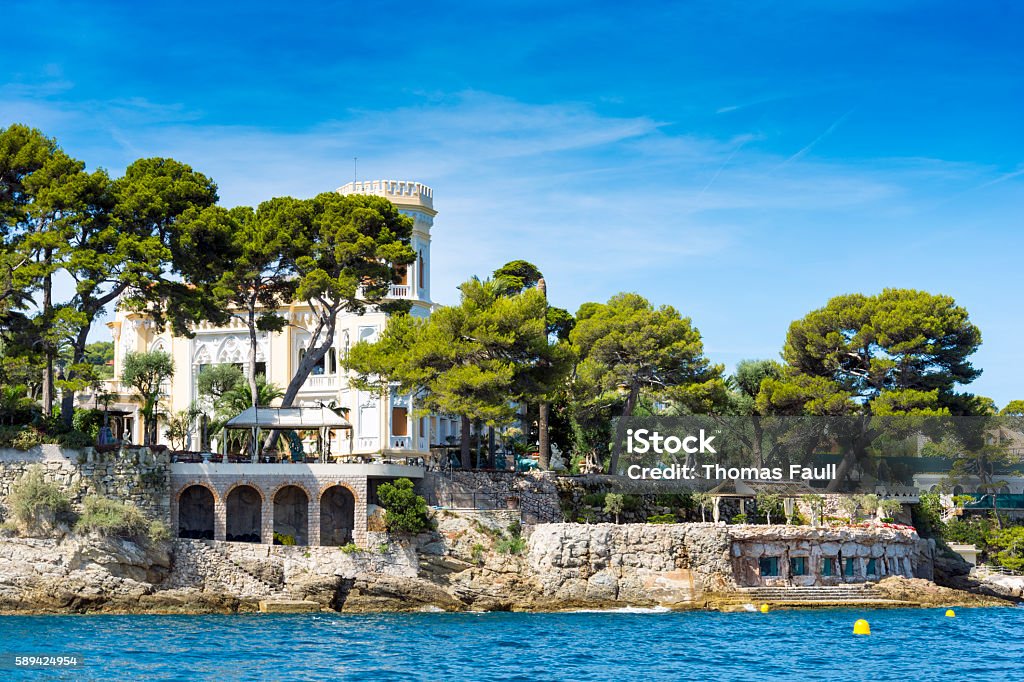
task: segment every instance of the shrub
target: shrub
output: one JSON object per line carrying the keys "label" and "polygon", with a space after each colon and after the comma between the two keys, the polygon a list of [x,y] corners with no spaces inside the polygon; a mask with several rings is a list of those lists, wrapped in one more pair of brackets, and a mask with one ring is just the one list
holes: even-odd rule
{"label": "shrub", "polygon": [[148,531],[148,538],[153,542],[163,542],[169,540],[171,537],[171,533],[169,527],[162,520],[151,520]]}
{"label": "shrub", "polygon": [[44,437],[42,433],[34,427],[26,426],[16,433],[12,440],[12,446],[17,449],[26,451],[36,446],[41,445],[44,441]]}
{"label": "shrub", "polygon": [[789,517],[789,525],[809,525],[809,520],[802,514],[798,510],[794,510],[793,514]]}
{"label": "shrub", "polygon": [[474,562],[479,564],[483,564],[483,554],[485,550],[484,544],[479,543],[475,543],[471,549],[471,556]]}
{"label": "shrub", "polygon": [[748,521],[747,515],[744,513],[739,513],[732,517],[731,522],[733,524],[746,524]]}
{"label": "shrub", "polygon": [[589,507],[603,507],[606,502],[606,493],[588,493],[582,497],[582,505]]}
{"label": "shrub", "polygon": [[149,539],[155,541],[169,537],[169,533],[161,522],[154,522],[147,518],[140,509],[133,504],[99,496],[93,495],[86,497],[83,503],[83,511],[75,527],[76,532],[93,532],[101,535],[129,539]]}
{"label": "shrub", "polygon": [[1002,549],[995,555],[995,563],[1005,568],[1016,571],[1024,571],[1024,526],[1015,526],[998,531],[992,539],[992,546]]}
{"label": "shrub", "polygon": [[619,522],[619,517],[624,508],[624,497],[622,494],[612,493],[608,493],[605,497],[605,503],[603,511],[607,514],[612,514],[615,520],[615,524]]}
{"label": "shrub", "polygon": [[669,514],[652,515],[647,517],[647,522],[653,524],[669,524],[676,523],[677,520],[674,514],[669,513]]}
{"label": "shrub", "polygon": [[507,554],[516,555],[520,554],[526,549],[527,543],[526,539],[521,537],[505,538],[498,542],[495,548],[500,554]]}
{"label": "shrub", "polygon": [[273,537],[273,542],[275,545],[292,546],[296,545],[296,540],[294,536],[274,532]]}
{"label": "shrub", "polygon": [[56,484],[46,480],[43,469],[38,466],[33,466],[11,486],[11,491],[7,499],[7,503],[14,517],[21,526],[29,530],[42,530],[54,523],[60,515],[66,514],[70,509],[70,499]]}
{"label": "shrub", "polygon": [[[75,449],[80,449],[91,446],[95,444],[95,439],[86,433],[77,430],[73,430],[66,433],[60,434],[54,439],[58,445],[66,448]],[[45,440],[52,440],[48,438]]]}
{"label": "shrub", "polygon": [[389,532],[414,534],[424,532],[432,528],[427,513],[427,505],[425,499],[415,493],[412,481],[406,478],[401,478],[389,483],[384,483],[379,486],[377,493],[381,504],[385,509],[384,523]]}
{"label": "shrub", "polygon": [[341,551],[346,554],[354,554],[359,552],[362,550],[355,544],[350,542],[340,547]]}

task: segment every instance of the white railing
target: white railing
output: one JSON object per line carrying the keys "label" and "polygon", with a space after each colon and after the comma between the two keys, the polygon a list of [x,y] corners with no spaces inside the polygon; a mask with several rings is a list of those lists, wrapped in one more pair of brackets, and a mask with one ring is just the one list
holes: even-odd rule
{"label": "white railing", "polygon": [[393,298],[408,298],[411,296],[412,288],[410,285],[395,284],[391,284],[389,290],[388,297]]}
{"label": "white railing", "polygon": [[426,452],[429,448],[428,439],[424,437],[420,437],[417,441],[417,449],[422,452]]}
{"label": "white railing", "polygon": [[334,375],[315,375],[311,374],[307,378],[303,385],[301,390],[315,390],[319,391],[336,389],[338,386],[338,377]]}
{"label": "white railing", "polygon": [[360,451],[373,450],[377,449],[378,437],[358,437],[356,441],[356,449]]}
{"label": "white railing", "polygon": [[404,450],[411,449],[411,438],[408,436],[391,436],[390,441],[390,448],[396,450]]}

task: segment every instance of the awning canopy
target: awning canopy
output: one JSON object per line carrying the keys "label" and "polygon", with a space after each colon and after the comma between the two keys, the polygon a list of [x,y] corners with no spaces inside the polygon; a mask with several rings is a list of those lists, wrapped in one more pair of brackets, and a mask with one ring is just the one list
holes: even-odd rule
{"label": "awning canopy", "polygon": [[300,430],[325,428],[342,429],[352,429],[351,423],[327,407],[250,407],[226,423],[226,428],[296,429]]}

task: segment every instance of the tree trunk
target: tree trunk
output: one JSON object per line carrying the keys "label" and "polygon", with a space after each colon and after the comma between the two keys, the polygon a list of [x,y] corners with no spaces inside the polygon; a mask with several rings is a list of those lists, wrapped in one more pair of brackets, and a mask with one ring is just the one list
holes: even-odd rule
{"label": "tree trunk", "polygon": [[495,458],[496,436],[495,430],[493,426],[488,426],[488,445],[487,468],[491,469],[495,469]]}
{"label": "tree trunk", "polygon": [[[45,357],[45,364],[42,382],[42,411],[44,416],[48,417],[52,415],[54,396],[54,355],[52,347],[49,341],[44,341],[43,350]],[[43,280],[43,290],[42,311],[44,323],[49,325],[52,312],[52,275],[49,268],[52,257],[53,248],[45,248],[44,253],[45,274]]]}
{"label": "tree trunk", "polygon": [[538,428],[539,432],[538,437],[539,465],[541,469],[546,470],[550,469],[550,455],[549,432],[550,408],[550,402],[543,401],[538,404]]}
{"label": "tree trunk", "polygon": [[258,403],[258,390],[255,373],[256,365],[257,341],[255,313],[255,297],[249,299],[247,324],[249,334],[250,348],[247,366],[247,377],[251,395],[251,406],[256,407]]}
{"label": "tree trunk", "polygon": [[611,476],[616,474],[623,443],[625,437],[626,421],[632,414],[638,398],[639,388],[639,384],[634,382],[631,387],[622,414],[617,425],[615,442],[613,444],[613,450],[608,472]]}
{"label": "tree trunk", "polygon": [[460,452],[462,467],[465,470],[469,470],[471,466],[470,431],[470,419],[466,416],[462,416],[460,426]]}
{"label": "tree trunk", "polygon": [[[72,366],[67,375],[68,381],[78,378],[78,372],[73,368],[85,362],[85,349],[91,327],[91,316],[90,321],[81,328],[73,343],[72,350]],[[66,428],[70,429],[73,424],[75,391],[66,388],[62,393],[61,414],[62,420]]]}

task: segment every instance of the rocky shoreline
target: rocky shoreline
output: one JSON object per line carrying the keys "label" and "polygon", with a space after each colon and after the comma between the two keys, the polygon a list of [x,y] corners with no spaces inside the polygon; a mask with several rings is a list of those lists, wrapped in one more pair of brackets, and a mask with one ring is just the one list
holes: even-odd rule
{"label": "rocky shoreline", "polygon": [[[749,610],[750,604],[771,603],[774,608],[836,607],[848,605],[950,607],[1008,605],[1023,598],[1024,581],[1016,587],[1009,580],[997,588],[975,583],[963,575],[955,575],[957,590],[927,580],[894,576],[856,587],[858,600],[825,598],[793,603],[785,593],[759,592],[738,586],[732,578],[729,526],[710,524],[544,524],[528,527],[521,538],[512,515],[496,512],[467,515],[440,512],[435,533],[365,548],[291,547],[195,540],[154,543],[70,534],[48,539],[0,537],[0,613],[167,613],[190,614],[252,612],[267,604],[301,603],[311,608],[349,613],[439,611],[555,611],[633,607],[664,607],[670,609]],[[937,574],[948,572],[949,566],[936,565]]]}

